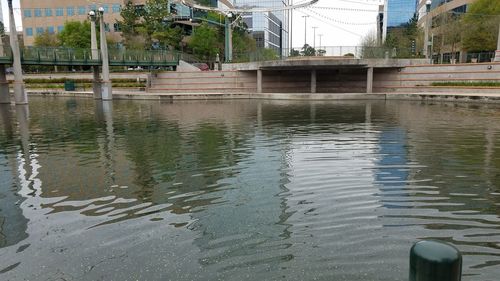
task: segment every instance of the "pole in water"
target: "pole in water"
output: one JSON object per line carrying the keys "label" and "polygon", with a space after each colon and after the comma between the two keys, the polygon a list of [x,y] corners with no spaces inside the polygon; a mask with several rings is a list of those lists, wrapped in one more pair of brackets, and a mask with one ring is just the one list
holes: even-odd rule
{"label": "pole in water", "polygon": [[460,281],[462,273],[462,257],[459,251],[455,247],[450,244],[437,241],[420,241],[413,246],[410,251],[410,272],[409,281]]}

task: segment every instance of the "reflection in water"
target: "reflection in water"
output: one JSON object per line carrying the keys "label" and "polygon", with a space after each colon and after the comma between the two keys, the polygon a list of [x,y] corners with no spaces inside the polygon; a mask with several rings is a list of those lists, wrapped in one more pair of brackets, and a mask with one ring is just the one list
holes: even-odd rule
{"label": "reflection in water", "polygon": [[495,106],[470,107],[446,104],[432,105],[404,102],[365,102],[313,103],[248,101],[161,103],[121,101],[109,102],[73,99],[33,98],[29,106],[1,106],[0,163],[0,279],[65,279],[88,280],[104,279],[177,280],[401,280],[407,277],[408,251],[412,243],[423,238],[439,238],[456,244],[464,253],[464,270],[468,280],[494,280],[500,267],[500,222],[499,218],[500,190],[497,171],[500,167],[500,154],[497,143],[499,117]]}

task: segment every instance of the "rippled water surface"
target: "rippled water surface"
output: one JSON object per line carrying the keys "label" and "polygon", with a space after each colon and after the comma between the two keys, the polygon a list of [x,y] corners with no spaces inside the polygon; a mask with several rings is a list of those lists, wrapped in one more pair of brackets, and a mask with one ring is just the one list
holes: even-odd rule
{"label": "rippled water surface", "polygon": [[325,103],[248,101],[166,103],[117,101],[110,103],[70,99],[31,98],[29,107],[2,105],[0,112],[0,280],[408,280],[408,249],[420,239],[438,239],[454,243],[464,254],[464,280],[498,280],[500,271],[500,107],[493,105],[399,102],[351,102]]}

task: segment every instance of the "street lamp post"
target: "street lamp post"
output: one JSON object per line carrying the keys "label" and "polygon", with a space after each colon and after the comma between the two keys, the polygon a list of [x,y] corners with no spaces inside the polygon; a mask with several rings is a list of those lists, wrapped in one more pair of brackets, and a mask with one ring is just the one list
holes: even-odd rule
{"label": "street lamp post", "polygon": [[16,26],[13,10],[12,0],[8,0],[9,15],[10,31],[10,43],[12,51],[13,59],[14,83],[13,82],[14,92],[14,96],[16,105],[28,104],[28,98],[25,90],[22,71],[21,62],[21,57]]}
{"label": "street lamp post", "polygon": [[233,49],[232,42],[232,22],[231,24],[232,13],[228,13],[225,17],[225,58],[226,62],[230,63],[232,60],[233,56],[233,52],[232,47]]}
{"label": "street lamp post", "polygon": [[429,59],[432,54],[429,54],[429,37],[430,29],[432,22],[430,14],[430,11],[432,2],[431,0],[427,0],[425,6],[426,4],[426,22],[424,40],[424,54],[426,59]]}
{"label": "street lamp post", "polygon": [[322,40],[323,34],[319,34],[318,37],[319,35],[319,48],[321,51],[322,47]]}
{"label": "street lamp post", "polygon": [[[90,20],[91,28],[91,56],[93,61],[99,61],[99,50],[97,45],[96,24],[97,16],[95,11],[91,10],[88,15]],[[99,66],[93,66],[93,93],[95,99],[102,99],[102,92],[100,76],[99,71]]]}
{"label": "street lamp post", "polygon": [[98,13],[99,11],[100,29],[100,40],[102,67],[102,78],[103,80],[101,85],[102,89],[102,100],[112,100],[112,84],[110,80],[109,67],[109,61],[107,44],[105,31],[104,12],[104,8],[99,6]]}
{"label": "street lamp post", "polygon": [[313,28],[314,37],[313,44],[313,48],[316,49],[316,29],[320,28],[315,26],[311,28]]}
{"label": "street lamp post", "polygon": [[499,27],[499,32],[497,44],[497,49],[496,49],[494,61],[496,62],[500,62],[500,24]]}
{"label": "street lamp post", "polygon": [[304,46],[307,45],[307,18],[310,16],[308,15],[304,15],[306,16],[301,16],[304,18],[305,22],[305,41]]}

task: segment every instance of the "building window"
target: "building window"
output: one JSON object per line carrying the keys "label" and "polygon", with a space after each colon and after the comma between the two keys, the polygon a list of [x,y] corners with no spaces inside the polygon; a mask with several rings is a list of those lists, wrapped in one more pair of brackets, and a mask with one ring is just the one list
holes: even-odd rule
{"label": "building window", "polygon": [[56,16],[64,16],[64,9],[62,8],[56,8]]}
{"label": "building window", "polygon": [[93,5],[89,5],[89,11],[93,11],[97,12],[97,7],[94,3]]}
{"label": "building window", "polygon": [[42,15],[42,10],[38,8],[34,10],[35,17],[41,17]]}
{"label": "building window", "polygon": [[74,7],[67,7],[67,16],[74,16]]}
{"label": "building window", "polygon": [[30,9],[25,9],[24,12],[24,16],[25,18],[29,18],[32,17],[32,10]]}
{"label": "building window", "polygon": [[45,11],[45,16],[48,17],[52,17],[53,15],[53,10],[50,8],[46,8]]}
{"label": "building window", "polygon": [[78,9],[78,14],[81,15],[86,15],[86,8],[83,6],[79,6]]}
{"label": "building window", "polygon": [[30,36],[29,37],[33,36],[33,29],[31,28],[26,28],[26,36]]}
{"label": "building window", "polygon": [[121,8],[120,4],[113,4],[112,7],[112,12],[115,13],[119,13],[121,12]]}
{"label": "building window", "polygon": [[107,13],[109,13],[109,6],[107,5],[102,5],[102,6],[104,10],[105,15]]}
{"label": "building window", "polygon": [[40,35],[44,33],[44,28],[42,27],[37,27],[36,30],[36,35]]}
{"label": "building window", "polygon": [[110,32],[110,27],[109,23],[105,23],[104,28],[105,26],[105,31],[108,32]]}
{"label": "building window", "polygon": [[47,29],[48,33],[50,34],[54,34],[55,32],[54,27],[53,26],[49,26]]}
{"label": "building window", "polygon": [[62,32],[64,30],[64,26],[58,26],[57,29],[58,33]]}
{"label": "building window", "polygon": [[114,29],[114,31],[117,32],[121,32],[121,27],[119,23],[114,23],[114,27],[113,25]]}

